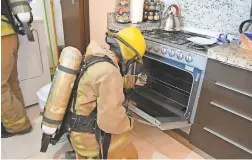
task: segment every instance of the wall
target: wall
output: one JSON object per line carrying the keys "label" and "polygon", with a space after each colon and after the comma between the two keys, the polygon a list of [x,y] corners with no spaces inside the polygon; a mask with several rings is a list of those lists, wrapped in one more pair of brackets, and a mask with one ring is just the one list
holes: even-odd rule
{"label": "wall", "polygon": [[[173,3],[178,3],[181,7],[181,14],[183,18],[183,22],[186,27],[191,27],[211,30],[213,31],[226,32],[230,33],[237,34],[239,25],[242,21],[249,18],[249,12],[250,8],[251,0],[163,0],[167,5]],[[107,12],[114,12],[117,0],[90,0],[89,4],[90,20],[90,34],[91,40],[96,40],[102,45],[106,45],[104,40],[107,27]],[[58,45],[64,45],[64,36],[62,18],[60,0],[54,0],[55,17],[56,23]],[[44,19],[44,12],[42,0],[32,0],[31,5],[34,16],[41,17]],[[45,0],[47,8],[47,13],[50,27],[51,39],[53,34],[51,21],[50,14],[49,0]]]}
{"label": "wall", "polygon": [[[55,18],[56,27],[58,46],[64,45],[64,34],[63,29],[62,14],[60,2],[60,0],[54,0],[53,2]],[[32,9],[33,16],[36,17],[44,19],[44,24],[45,22],[45,17],[44,13],[43,0],[32,0],[30,4],[30,5]],[[52,48],[54,43],[55,43],[53,38],[54,32],[53,32],[51,15],[50,6],[50,0],[45,0],[47,13],[48,21],[49,25],[50,35],[52,44]],[[49,44],[48,40],[47,38],[47,42],[48,54],[51,54],[50,53]],[[49,55],[50,65],[51,67],[52,65],[52,63],[51,56]],[[48,39],[48,35],[46,30],[45,29],[45,32]],[[53,52],[55,55],[55,51],[53,47]],[[46,29],[46,24],[45,23],[45,28]]]}
{"label": "wall", "polygon": [[[105,42],[105,33],[107,30],[107,13],[110,12],[114,12],[116,3],[117,0],[89,0],[90,23],[90,38],[91,40],[95,40],[100,44],[106,46],[107,46]],[[54,0],[54,10],[57,34],[58,45],[64,45],[64,35],[62,17],[62,13],[61,9],[60,0]],[[43,1],[41,0],[32,0],[31,4],[33,14],[35,17],[39,17],[43,19],[45,19],[44,14]],[[53,36],[54,35],[51,20],[49,0],[45,0],[46,4],[47,14],[49,25],[50,35],[52,43],[54,43]],[[53,65],[49,54],[50,64],[50,66]],[[49,42],[47,42],[48,48],[48,53],[50,53],[49,50]]]}
{"label": "wall", "polygon": [[90,39],[93,40],[97,41],[100,45],[107,46],[105,42],[105,33],[107,30],[107,13],[110,12],[115,12],[116,0],[90,0],[89,3],[90,22]]}
{"label": "wall", "polygon": [[[235,34],[235,35],[239,34],[238,29],[241,22],[249,18],[250,12],[250,8],[252,1],[250,0],[175,0],[180,5],[181,9],[181,14],[183,22],[185,27],[191,27],[210,30],[219,32]],[[167,5],[172,3],[172,0],[164,0]]]}

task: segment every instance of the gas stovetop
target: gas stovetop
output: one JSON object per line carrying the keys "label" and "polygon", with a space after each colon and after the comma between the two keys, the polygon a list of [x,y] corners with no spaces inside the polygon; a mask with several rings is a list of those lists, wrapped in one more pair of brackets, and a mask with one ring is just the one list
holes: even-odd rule
{"label": "gas stovetop", "polygon": [[147,32],[143,33],[146,39],[165,44],[170,45],[168,44],[172,44],[179,47],[179,46],[185,49],[190,49],[195,51],[199,51],[201,53],[206,54],[209,48],[210,48],[216,45],[217,44],[209,45],[198,45],[193,43],[186,39],[192,37],[195,37],[210,38],[210,37],[203,35],[202,35],[195,33],[187,32],[183,31],[175,32],[169,32],[162,30],[153,30],[155,31]]}
{"label": "gas stovetop", "polygon": [[155,31],[144,32],[143,34],[145,38],[147,46],[147,52],[167,58],[183,64],[198,68],[199,69],[204,70],[206,65],[207,59],[207,52],[209,48],[216,46],[216,44],[210,45],[198,45],[193,43],[188,40],[187,39],[187,38],[194,37],[210,38],[210,37],[203,35],[183,31],[177,32],[169,32],[162,30],[153,30]]}

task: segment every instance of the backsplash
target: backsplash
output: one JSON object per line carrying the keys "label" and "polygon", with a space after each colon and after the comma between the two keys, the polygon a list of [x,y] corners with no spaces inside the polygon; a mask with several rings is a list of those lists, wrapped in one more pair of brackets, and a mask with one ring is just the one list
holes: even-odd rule
{"label": "backsplash", "polygon": [[[220,32],[224,33],[228,33],[232,34],[237,35],[239,34],[238,29],[241,22],[249,18],[250,12],[250,8],[252,0],[176,0],[180,6],[181,10],[181,14],[182,20],[184,27],[189,27],[203,29]],[[172,3],[172,0],[164,0],[167,5]]]}

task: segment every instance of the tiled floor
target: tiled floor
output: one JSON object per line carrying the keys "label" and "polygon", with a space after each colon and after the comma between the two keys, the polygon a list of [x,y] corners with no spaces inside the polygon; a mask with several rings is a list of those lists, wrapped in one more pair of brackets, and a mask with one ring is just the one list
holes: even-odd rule
{"label": "tiled floor", "polygon": [[[71,150],[71,148],[67,141],[60,143],[55,146],[49,146],[47,153],[40,153],[40,149],[42,133],[40,127],[41,120],[42,118],[39,114],[39,109],[38,105],[36,105],[31,107],[27,108],[27,113],[32,123],[33,127],[33,131],[26,135],[18,136],[6,139],[2,139],[2,143],[1,156],[2,159],[64,159],[64,152]],[[140,159],[172,159],[176,158],[181,159],[204,159],[192,150],[187,147],[170,136],[151,126],[145,125],[139,123],[135,123],[134,129],[132,132],[133,138],[133,142],[137,149]]]}

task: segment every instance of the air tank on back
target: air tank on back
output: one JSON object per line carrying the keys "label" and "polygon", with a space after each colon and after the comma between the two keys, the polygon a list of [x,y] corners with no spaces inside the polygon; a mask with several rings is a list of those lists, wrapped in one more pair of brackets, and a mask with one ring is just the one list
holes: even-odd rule
{"label": "air tank on back", "polygon": [[62,50],[60,58],[58,67],[56,70],[48,97],[46,104],[45,109],[44,115],[42,123],[46,126],[50,128],[58,128],[58,127],[62,122],[71,94],[72,90],[80,65],[82,61],[82,56],[81,52],[77,49],[72,47],[67,47]]}

